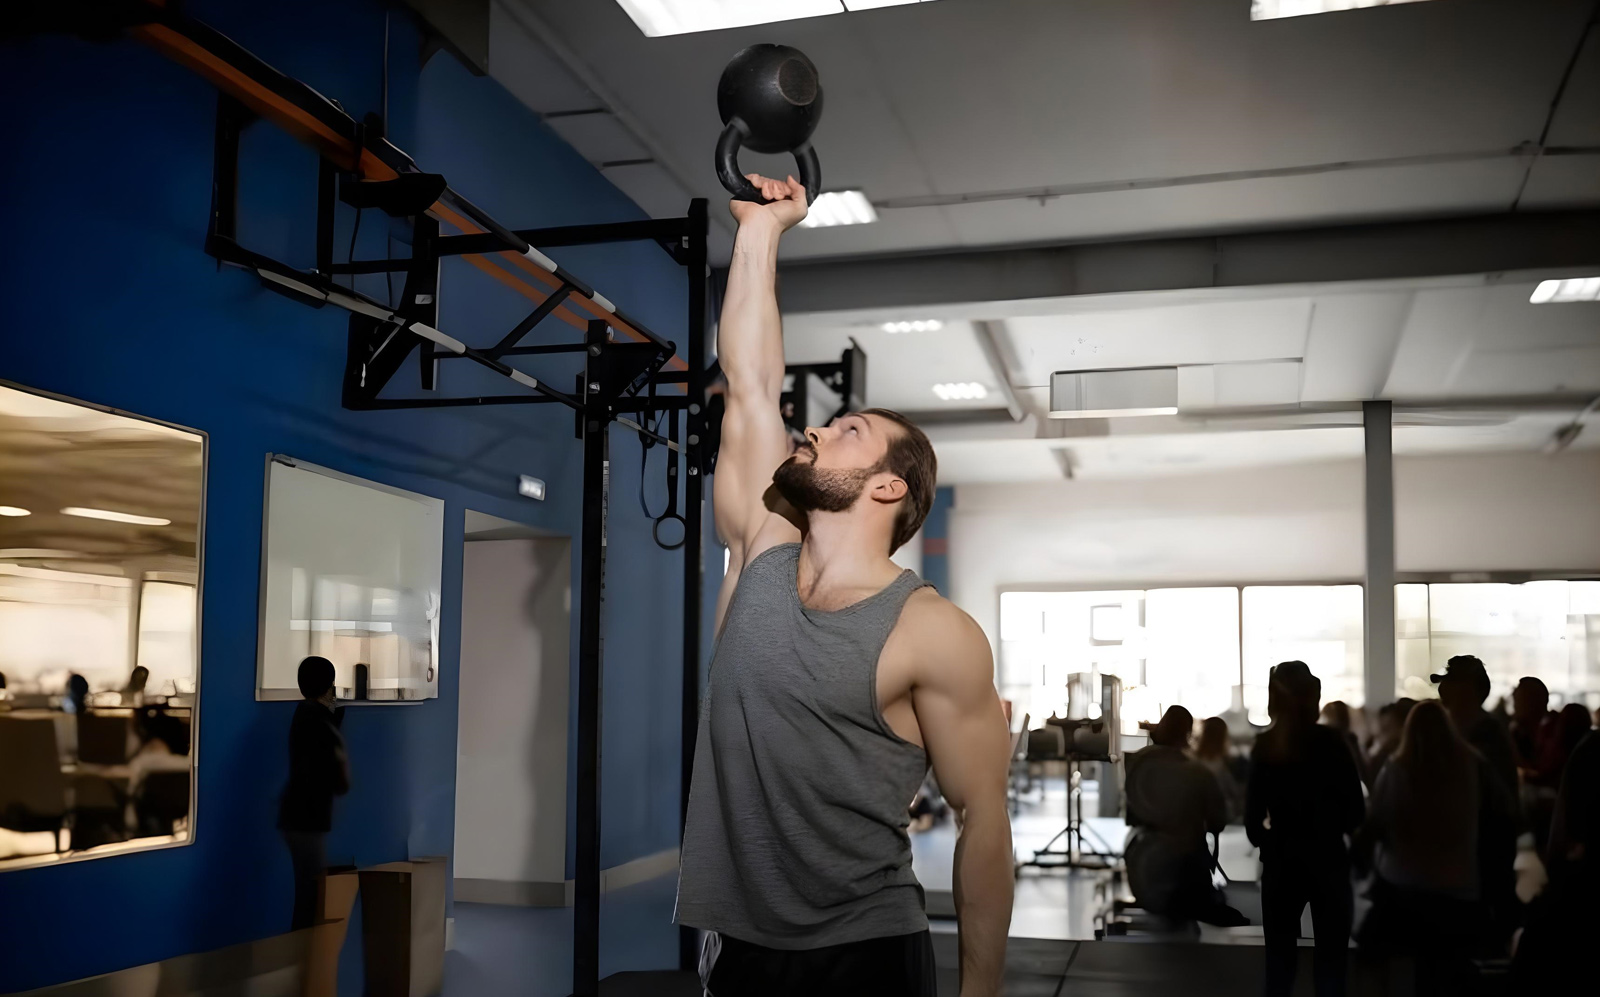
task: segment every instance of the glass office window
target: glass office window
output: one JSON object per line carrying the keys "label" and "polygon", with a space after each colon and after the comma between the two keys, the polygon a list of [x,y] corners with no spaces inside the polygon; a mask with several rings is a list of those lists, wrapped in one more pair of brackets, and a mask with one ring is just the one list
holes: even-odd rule
{"label": "glass office window", "polygon": [[129,675],[129,579],[0,562],[0,668],[15,689],[64,689],[69,675],[81,674],[94,689],[120,688]]}
{"label": "glass office window", "polygon": [[146,688],[151,694],[180,695],[192,693],[195,668],[197,609],[195,585],[160,581],[145,581],[140,602],[137,663],[150,670]]}
{"label": "glass office window", "polygon": [[1267,682],[1271,666],[1286,660],[1303,660],[1321,681],[1323,703],[1339,699],[1355,707],[1364,704],[1363,589],[1358,585],[1311,586],[1286,585],[1278,586],[1251,586],[1243,589],[1243,650],[1244,704],[1252,722],[1267,723]]}

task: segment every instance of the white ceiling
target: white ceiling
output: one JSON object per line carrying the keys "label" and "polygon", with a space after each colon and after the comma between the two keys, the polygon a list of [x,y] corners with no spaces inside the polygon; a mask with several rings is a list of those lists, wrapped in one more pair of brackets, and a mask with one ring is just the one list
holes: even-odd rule
{"label": "white ceiling", "polygon": [[[853,337],[868,353],[868,402],[913,412],[950,411],[931,391],[936,382],[977,380],[991,389],[990,399],[960,407],[995,409],[1002,377],[1012,385],[1029,417],[1021,426],[996,421],[958,427],[930,424],[941,461],[941,480],[950,482],[1058,479],[1065,472],[1055,451],[1070,448],[1078,476],[1092,477],[1163,474],[1360,455],[1359,401],[1385,397],[1401,403],[1395,447],[1401,454],[1539,449],[1581,406],[1542,412],[1541,396],[1600,395],[1600,304],[1530,305],[1533,281],[1460,277],[1402,282],[1101,295],[1021,303],[975,303],[903,315],[874,311],[785,316],[785,348],[791,363],[833,360]],[[1047,421],[1049,376],[1052,371],[1191,364],[1184,374],[1211,368],[1214,399],[1174,417]],[[889,318],[942,318],[945,328],[933,333],[884,334],[876,324]],[[988,317],[1005,369],[995,369],[979,350],[972,319]],[[1590,429],[1574,446],[1600,446],[1600,430]],[[1325,428],[1305,428],[1308,418]]]}
{"label": "white ceiling", "polygon": [[[827,97],[816,140],[828,188],[860,187],[881,207],[879,224],[794,232],[784,249],[789,258],[1291,225],[1600,203],[1600,44],[1591,38],[1553,115],[1550,106],[1592,11],[1591,0],[1446,0],[1262,22],[1249,20],[1249,0],[948,0],[711,32],[648,39],[611,0],[492,0],[490,71],[532,108],[545,114],[600,109],[607,113],[551,118],[551,125],[596,163],[653,158],[654,163],[607,168],[608,175],[654,214],[680,214],[688,195],[724,199],[710,165],[718,131],[714,94],[720,70],[737,50],[756,41],[795,44],[817,63]],[[1542,138],[1548,146],[1587,147],[1582,156],[1511,157],[1510,149]],[[791,169],[786,160],[751,157],[745,168]],[[1175,185],[1118,191],[1103,188],[1148,181]],[[1321,167],[1303,175],[1259,174]]]}
{"label": "white ceiling", "polygon": [[[492,0],[490,72],[653,215],[680,215],[690,195],[724,201],[710,165],[718,131],[715,82],[731,54],[756,41],[794,44],[817,63],[828,103],[816,139],[827,188],[862,188],[879,207],[878,224],[790,232],[784,259],[917,253],[977,245],[1018,245],[1600,205],[1600,32],[1585,32],[1594,0],[1445,0],[1262,22],[1251,22],[1247,0],[949,0],[715,32],[647,39],[613,0]],[[1359,421],[1349,411],[1320,417],[1320,429],[1284,416],[1284,409],[1350,406],[1372,397],[1441,406],[1448,413],[1404,410],[1394,440],[1399,454],[1539,448],[1577,411],[1487,406],[1490,397],[1600,394],[1600,305],[1529,306],[1535,274],[971,302],[910,314],[882,309],[784,316],[789,362],[834,361],[853,338],[869,354],[868,402],[914,412],[995,415],[1009,382],[1029,419],[931,427],[946,483],[1061,478],[1166,474],[1360,455]],[[1265,409],[1223,421],[1190,409],[1179,416],[1070,424],[1043,419],[1051,371],[1148,365],[1195,365],[1213,406]],[[985,401],[939,402],[933,384],[977,380],[991,390]],[[887,335],[881,321],[941,318],[939,332]],[[732,229],[717,207],[712,256],[725,258]],[[1513,149],[1542,142],[1567,154],[1511,155]],[[748,158],[746,169],[789,169],[783,159]],[[1001,362],[989,362],[979,336],[991,334]],[[1600,445],[1600,428],[1591,428],[1575,446]]]}

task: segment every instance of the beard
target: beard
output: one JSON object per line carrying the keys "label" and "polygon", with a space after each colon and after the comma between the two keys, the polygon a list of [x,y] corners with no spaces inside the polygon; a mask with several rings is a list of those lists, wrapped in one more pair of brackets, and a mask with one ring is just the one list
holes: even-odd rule
{"label": "beard", "polygon": [[[803,445],[775,471],[773,481],[778,493],[793,507],[803,512],[839,513],[849,509],[860,497],[868,481],[879,469],[820,469],[815,466],[816,455],[814,447]],[[800,460],[801,453],[810,453],[810,460]]]}

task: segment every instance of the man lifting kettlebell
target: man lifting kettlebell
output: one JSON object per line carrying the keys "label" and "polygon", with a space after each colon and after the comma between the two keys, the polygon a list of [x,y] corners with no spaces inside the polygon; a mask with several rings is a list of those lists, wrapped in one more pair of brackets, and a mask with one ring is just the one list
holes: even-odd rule
{"label": "man lifting kettlebell", "polygon": [[[717,530],[730,553],[717,611],[718,636],[700,721],[682,855],[677,920],[706,932],[701,976],[711,997],[872,994],[876,997],[934,997],[935,969],[922,889],[912,870],[907,810],[930,765],[961,826],[954,867],[963,997],[998,995],[1012,901],[1013,861],[1006,797],[1009,737],[993,681],[991,652],[985,634],[969,617],[889,556],[918,531],[932,504],[937,464],[927,436],[897,412],[869,408],[811,428],[793,455],[778,405],[786,370],[775,284],[779,239],[804,218],[821,176],[808,140],[822,96],[809,61],[793,49],[759,45],[734,59],[718,95],[724,118],[738,140],[719,144],[719,175],[736,195],[731,210],[739,223],[719,330],[719,360],[729,383],[714,497]],[[795,151],[804,182],[738,174],[735,157],[741,143],[759,151]],[[761,149],[763,126],[793,116],[809,117],[809,126],[791,131]]]}

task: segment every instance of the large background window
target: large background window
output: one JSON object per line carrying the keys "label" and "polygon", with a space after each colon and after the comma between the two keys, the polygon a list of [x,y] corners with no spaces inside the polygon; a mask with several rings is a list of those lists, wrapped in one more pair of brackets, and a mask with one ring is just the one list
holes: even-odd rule
{"label": "large background window", "polygon": [[[1068,715],[1068,675],[1085,672],[1119,676],[1123,682],[1125,730],[1131,733],[1172,705],[1183,705],[1200,718],[1243,710],[1253,724],[1267,724],[1267,681],[1271,666],[1288,659],[1304,660],[1322,681],[1322,700],[1365,704],[1363,586],[1349,584],[1129,589],[1070,592],[1006,592],[1001,595],[1000,687],[1003,696],[1031,715],[1035,726],[1053,713]],[[1428,675],[1441,671],[1450,655],[1473,653],[1484,659],[1492,681],[1491,705],[1525,675],[1542,678],[1556,701],[1600,705],[1600,580],[1405,584],[1396,587],[1396,695],[1419,699],[1437,696]]]}
{"label": "large background window", "polygon": [[1536,676],[1544,681],[1557,701],[1582,701],[1593,707],[1600,698],[1600,581],[1549,580],[1521,583],[1440,583],[1397,586],[1397,695],[1421,699],[1437,694],[1427,675],[1441,670],[1450,656],[1471,653],[1483,659],[1491,679],[1491,703],[1510,692],[1520,676]]}
{"label": "large background window", "polygon": [[1244,677],[1244,702],[1252,723],[1267,723],[1267,685],[1270,668],[1281,661],[1303,660],[1322,683],[1322,701],[1342,700],[1352,706],[1364,704],[1363,587],[1358,585],[1318,586],[1250,586],[1243,589]]}
{"label": "large background window", "polygon": [[1125,731],[1134,732],[1139,721],[1157,720],[1164,709],[1180,703],[1201,717],[1225,712],[1234,702],[1239,681],[1239,593],[1236,587],[1214,587],[1074,592],[1008,592],[1001,595],[1001,692],[1037,725],[1045,716],[1068,714],[1068,675],[1084,672],[1118,676],[1123,682]]}
{"label": "large background window", "polygon": [[1245,711],[1253,723],[1266,724],[1266,686],[1269,667],[1283,660],[1303,659],[1323,681],[1324,700],[1341,699],[1353,705],[1363,704],[1362,588],[1358,585],[1280,585],[1242,587],[1184,587],[1076,592],[1008,592],[1001,595],[1000,692],[1038,722],[1052,713],[1067,715],[1067,676],[1080,671],[1118,676],[1123,681],[1125,730],[1132,733],[1139,721],[1154,721],[1170,705],[1183,705],[1198,718]]}

